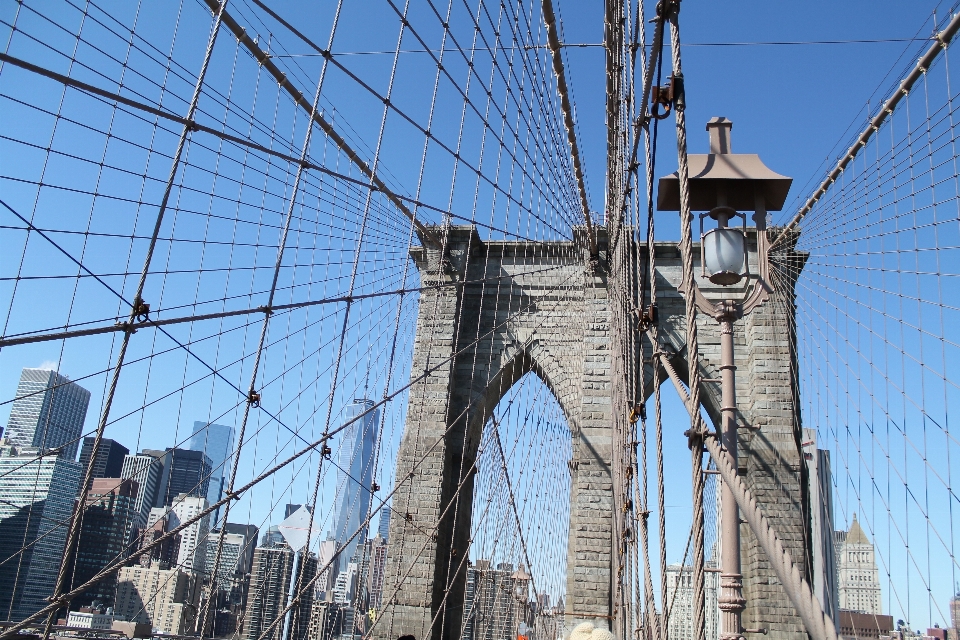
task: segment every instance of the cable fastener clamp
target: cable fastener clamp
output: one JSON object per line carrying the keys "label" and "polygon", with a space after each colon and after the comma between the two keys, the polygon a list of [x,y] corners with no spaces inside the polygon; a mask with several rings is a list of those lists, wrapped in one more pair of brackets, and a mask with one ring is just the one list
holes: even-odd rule
{"label": "cable fastener clamp", "polygon": [[149,321],[150,305],[142,300],[139,296],[134,300],[132,312],[137,322],[145,322]]}

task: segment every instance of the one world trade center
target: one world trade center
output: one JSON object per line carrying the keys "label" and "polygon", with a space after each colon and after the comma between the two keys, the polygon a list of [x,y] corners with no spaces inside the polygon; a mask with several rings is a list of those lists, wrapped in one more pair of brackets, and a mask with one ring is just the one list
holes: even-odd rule
{"label": "one world trade center", "polygon": [[[372,409],[375,404],[372,400],[355,399],[344,410],[344,423],[353,420],[341,433],[340,447],[337,456],[337,476],[335,512],[337,516],[334,531],[334,537],[341,552],[338,558],[340,568],[345,567],[354,555],[359,543],[365,541],[367,535],[366,528],[358,535],[353,535],[367,517],[372,495],[371,486],[374,479],[376,447],[379,422],[379,409]],[[368,411],[365,416],[357,418]]]}

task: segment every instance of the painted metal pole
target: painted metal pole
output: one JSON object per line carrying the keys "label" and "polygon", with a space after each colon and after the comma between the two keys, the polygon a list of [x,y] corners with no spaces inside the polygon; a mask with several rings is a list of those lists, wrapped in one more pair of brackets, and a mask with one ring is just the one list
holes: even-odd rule
{"label": "painted metal pole", "polygon": [[[746,604],[742,591],[740,528],[739,510],[731,487],[724,482],[722,489],[721,506],[722,544],[719,607],[721,614],[721,640],[738,640],[742,638],[741,616]],[[721,344],[722,415],[722,443],[737,467],[738,453],[736,407],[736,366],[735,362],[733,324],[737,317],[738,305],[731,301],[725,301],[718,306],[717,318],[720,324]]]}

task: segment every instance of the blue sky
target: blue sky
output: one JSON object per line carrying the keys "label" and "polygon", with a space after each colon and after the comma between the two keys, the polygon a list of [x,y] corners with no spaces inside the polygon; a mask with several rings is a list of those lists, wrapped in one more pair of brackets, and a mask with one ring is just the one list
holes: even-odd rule
{"label": "blue sky", "polygon": [[[844,44],[697,46],[714,43],[908,39],[927,36],[950,7],[945,2],[825,2],[787,3],[684,0],[681,21],[690,153],[705,152],[708,140],[702,125],[713,115],[733,120],[733,151],[758,153],[771,169],[795,179],[783,216],[789,216],[926,43],[898,42]],[[5,202],[43,228],[101,233],[94,238],[60,233],[58,243],[97,273],[137,273],[155,210],[138,202],[154,203],[162,189],[179,129],[159,130],[73,91],[61,97],[59,85],[7,66],[0,76],[3,94],[43,107],[49,114],[4,100],[0,168],[7,179],[0,187]],[[167,216],[163,234],[183,241],[160,243],[154,265],[160,272],[148,282],[148,301],[172,314],[246,307],[267,287],[291,175],[287,167],[245,157],[234,149],[193,146],[188,151],[189,168],[178,179],[176,215]],[[408,294],[398,312],[398,297],[357,302],[353,308],[333,404],[326,404],[345,304],[275,316],[268,341],[277,340],[261,367],[272,411],[299,434],[255,414],[250,427],[258,433],[258,450],[241,471],[248,477],[295,447],[297,437],[311,438],[336,422],[341,406],[365,388],[379,398],[390,374],[392,390],[408,378],[417,296]],[[186,357],[167,337],[142,332],[133,340],[130,361],[107,434],[132,448],[169,446],[187,440],[195,419],[239,424],[238,391],[249,384],[250,358],[230,365],[229,353],[249,353],[259,334],[259,318],[240,318],[215,326],[181,325],[168,331],[182,342],[193,340],[197,358]],[[79,11],[36,1],[16,15],[14,2],[2,6],[7,32],[13,21],[38,40],[15,36],[8,52],[105,88],[123,78],[125,94],[182,114],[210,26],[198,3],[187,2],[178,21],[176,4],[145,5],[137,17],[134,2],[113,5],[114,16],[156,47],[154,59],[134,51],[128,63],[142,78],[123,70],[124,45],[88,19],[83,25],[85,37],[98,40],[106,53],[81,48],[79,58],[93,69],[72,66],[44,45],[70,52],[70,31],[80,27]],[[409,225],[381,196],[374,197],[363,226],[364,196],[346,182],[315,178],[300,201],[278,302],[343,295],[349,279],[354,244],[362,226],[369,251],[358,265],[356,293],[419,286],[404,253]],[[521,215],[494,186],[459,178],[452,190],[450,154],[429,154],[421,173],[422,133],[394,118],[384,134],[380,173],[391,186],[432,206],[536,240],[560,240],[572,215],[570,185],[551,182],[548,162],[542,160],[543,176],[517,163],[497,175],[497,185],[529,206]],[[111,319],[125,308],[102,284],[90,280],[23,280],[14,299],[12,275],[75,275],[78,269],[62,253],[34,237],[24,251],[22,232],[4,228],[2,301],[9,309],[5,333]],[[200,120],[208,124],[223,123],[296,156],[305,129],[302,115],[236,51],[234,39],[219,42],[211,65],[209,85],[233,101],[227,109],[204,95]],[[12,398],[21,367],[53,361],[94,393],[86,430],[94,429],[109,366],[118,346],[115,335],[5,349],[0,355],[0,398]],[[592,210],[603,211],[605,161],[603,49],[589,47],[564,49]],[[330,72],[319,106],[368,162],[374,156],[383,104],[343,75]],[[690,517],[684,410],[672,390],[665,390],[668,459],[684,461],[670,467],[667,502],[670,527],[668,561],[681,559]],[[235,2],[232,11],[281,62],[309,97],[323,60],[245,2]],[[347,2],[333,50],[345,53],[391,50],[398,30],[395,14]],[[309,460],[306,469],[275,478],[237,509],[259,525],[280,520],[267,508],[305,500],[316,460]],[[391,98],[426,124],[433,76],[421,53],[410,53],[399,64]],[[602,42],[602,1],[557,1],[565,43]],[[332,18],[332,3],[270,2],[270,6],[324,47]],[[438,140],[457,141],[460,118],[459,96],[441,88],[431,130]],[[379,91],[387,91],[392,55],[343,56],[346,65]],[[406,397],[401,392],[385,411],[382,479],[390,480]],[[461,154],[493,163],[488,146],[482,153],[477,114],[467,114]],[[676,165],[672,119],[662,122],[657,175],[672,172]],[[141,148],[115,142],[104,147],[102,135],[62,120],[53,136],[52,112],[145,143]],[[360,175],[333,148],[311,148],[312,156],[354,178]],[[944,621],[924,594],[908,616],[915,626]],[[676,238],[676,213],[657,214],[660,239]],[[136,277],[113,274],[102,279],[129,298]],[[160,62],[169,51],[185,70],[166,74]],[[433,17],[415,2],[411,24],[428,25]],[[943,611],[951,587],[947,579],[932,594]],[[43,179],[74,190],[36,189],[28,183]],[[848,503],[837,511],[845,521],[856,508],[847,491]],[[442,29],[425,26],[424,38],[438,43]],[[395,361],[389,361],[395,323],[400,327]],[[0,220],[10,228],[21,224],[5,209]],[[532,185],[554,189],[549,196],[534,196]],[[67,32],[41,19],[47,10]],[[446,62],[461,75],[466,66],[454,58]],[[49,157],[42,151],[51,141],[61,155]],[[116,198],[90,198],[91,187]],[[439,221],[436,211],[422,210],[427,221]],[[217,367],[224,377],[212,378],[206,364]],[[329,500],[333,490],[328,481],[320,500]],[[101,160],[112,167],[105,175],[95,163]],[[402,48],[421,47],[407,37]],[[538,419],[556,419],[547,409]]]}

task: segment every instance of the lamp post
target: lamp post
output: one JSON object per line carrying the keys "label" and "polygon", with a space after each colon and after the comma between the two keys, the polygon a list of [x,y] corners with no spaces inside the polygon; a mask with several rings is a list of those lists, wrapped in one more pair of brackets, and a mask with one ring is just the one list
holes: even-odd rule
{"label": "lamp post", "polygon": [[[773,291],[769,276],[768,242],[766,235],[767,210],[781,210],[793,179],[775,173],[765,166],[756,154],[731,154],[730,132],[733,123],[725,118],[712,118],[707,124],[710,140],[710,154],[688,155],[691,210],[708,211],[700,215],[701,233],[701,277],[713,285],[707,297],[695,281],[681,288],[683,295],[694,295],[699,310],[715,319],[720,325],[721,419],[720,429],[722,444],[738,467],[738,435],[734,338],[734,323],[761,305]],[[742,626],[742,613],[746,604],[742,588],[740,525],[739,511],[732,490],[724,483],[721,496],[721,592],[719,598],[721,617],[720,640],[740,640],[747,631]],[[679,180],[675,173],[659,179],[658,210],[679,211]],[[746,216],[736,209],[753,209],[753,220],[756,231],[757,261],[755,272],[751,272],[747,243]],[[706,218],[716,221],[716,227],[704,233],[703,225]],[[741,222],[740,229],[730,224],[737,217]]]}

